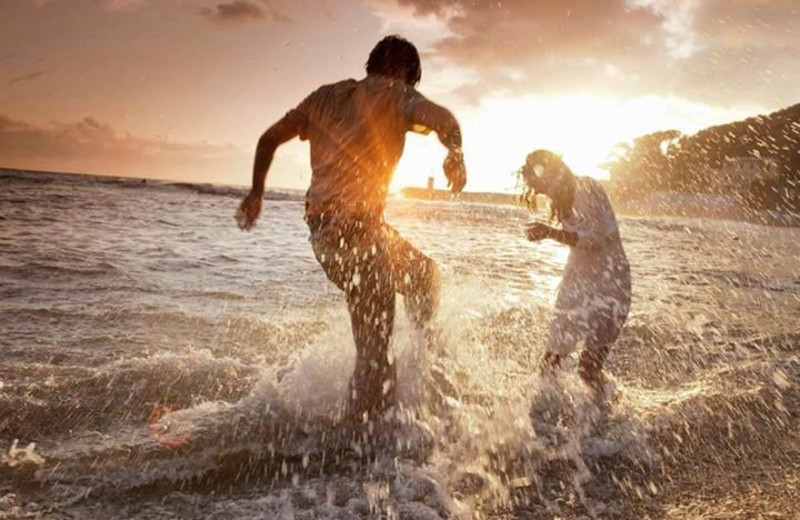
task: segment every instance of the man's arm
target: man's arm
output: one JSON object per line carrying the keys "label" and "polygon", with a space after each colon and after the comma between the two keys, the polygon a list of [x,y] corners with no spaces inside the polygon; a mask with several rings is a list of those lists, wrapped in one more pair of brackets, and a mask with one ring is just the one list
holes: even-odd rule
{"label": "man's arm", "polygon": [[463,160],[461,131],[458,121],[450,111],[424,98],[423,100],[415,104],[412,116],[412,125],[436,132],[440,142],[450,151],[444,163],[444,171],[453,192],[457,193],[461,191],[466,183],[466,171]]}
{"label": "man's arm", "polygon": [[241,230],[248,230],[252,228],[260,213],[267,174],[271,165],[275,152],[280,145],[292,139],[298,135],[296,124],[287,116],[285,116],[269,128],[260,138],[257,145],[253,166],[251,190],[242,202],[236,216],[237,222]]}
{"label": "man's arm", "polygon": [[266,178],[275,152],[280,145],[296,137],[298,133],[295,125],[289,118],[285,116],[263,133],[258,142],[256,150],[253,168],[251,192],[263,195]]}

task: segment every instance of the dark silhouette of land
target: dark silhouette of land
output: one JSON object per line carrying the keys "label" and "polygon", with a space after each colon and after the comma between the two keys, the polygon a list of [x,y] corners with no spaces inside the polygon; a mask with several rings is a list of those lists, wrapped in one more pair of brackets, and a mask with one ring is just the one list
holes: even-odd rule
{"label": "dark silhouette of land", "polygon": [[[457,200],[467,202],[493,204],[515,204],[519,201],[519,196],[514,194],[487,192],[463,192],[457,196]],[[450,190],[440,190],[425,188],[408,187],[401,189],[401,193],[404,197],[409,198],[427,200],[454,200],[454,197]]]}
{"label": "dark silhouette of land", "polygon": [[616,200],[627,202],[660,192],[724,195],[736,198],[743,207],[755,210],[770,209],[800,211],[800,111],[800,103],[767,115],[761,115],[730,123],[707,128],[692,135],[686,135],[676,130],[659,131],[636,138],[632,144],[620,143],[605,166],[610,174],[610,190]]}

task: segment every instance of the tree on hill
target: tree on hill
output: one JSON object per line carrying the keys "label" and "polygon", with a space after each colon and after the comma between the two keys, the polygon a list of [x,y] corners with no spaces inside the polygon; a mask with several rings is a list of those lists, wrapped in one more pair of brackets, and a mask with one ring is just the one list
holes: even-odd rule
{"label": "tree on hill", "polygon": [[626,198],[636,198],[651,192],[668,190],[674,188],[674,178],[670,156],[676,143],[681,137],[681,133],[676,130],[654,132],[637,138],[631,143],[620,143],[614,147],[610,160],[603,165],[610,173],[612,188],[618,196]]}
{"label": "tree on hill", "polygon": [[767,180],[759,179],[751,185],[751,193],[727,193],[740,196],[757,207],[800,208],[800,108],[799,104],[769,114],[705,129],[693,135],[682,135],[674,130],[651,133],[636,139],[632,144],[617,145],[605,167],[611,175],[611,183],[616,195],[623,198],[635,198],[659,191],[679,191],[693,193],[708,193],[720,189],[719,175],[726,162],[734,158],[753,157],[774,161],[778,169],[778,178]]}

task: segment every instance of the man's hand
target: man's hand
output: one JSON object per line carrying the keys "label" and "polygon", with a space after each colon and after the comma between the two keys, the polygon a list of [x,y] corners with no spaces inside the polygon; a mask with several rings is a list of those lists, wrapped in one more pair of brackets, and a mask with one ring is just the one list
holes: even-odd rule
{"label": "man's hand", "polygon": [[553,228],[545,224],[539,223],[532,223],[527,226],[526,237],[531,241],[540,241],[547,238],[551,238]]}
{"label": "man's hand", "polygon": [[463,154],[459,151],[455,151],[451,150],[446,157],[443,165],[444,173],[448,181],[448,187],[450,187],[452,192],[456,194],[461,192],[466,184],[467,180],[466,175],[466,170],[463,159]]}
{"label": "man's hand", "polygon": [[244,231],[252,229],[261,211],[263,196],[262,194],[251,190],[243,200],[236,214],[236,220],[239,228]]}

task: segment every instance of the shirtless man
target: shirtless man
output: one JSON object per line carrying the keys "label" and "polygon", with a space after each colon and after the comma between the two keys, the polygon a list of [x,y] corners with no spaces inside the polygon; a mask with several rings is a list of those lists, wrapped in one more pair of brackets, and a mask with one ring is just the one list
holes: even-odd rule
{"label": "shirtless man", "polygon": [[388,354],[394,319],[395,292],[404,295],[408,314],[414,324],[423,329],[427,327],[438,305],[438,275],[435,263],[415,248],[384,221],[383,214],[390,181],[403,152],[406,131],[428,134],[432,130],[449,152],[442,167],[453,193],[461,192],[466,182],[459,123],[448,110],[428,100],[415,89],[421,78],[419,54],[413,44],[397,36],[387,36],[371,51],[366,67],[367,76],[360,80],[350,79],[320,87],[266,131],[259,140],[255,156],[251,190],[241,204],[237,216],[239,227],[244,230],[252,228],[260,214],[266,177],[276,148],[295,137],[310,141],[312,178],[306,197],[305,219],[310,229],[310,241],[316,258],[328,277],[346,296],[357,353],[355,370],[350,383],[349,411],[359,422],[371,421],[395,402],[396,372]]}

